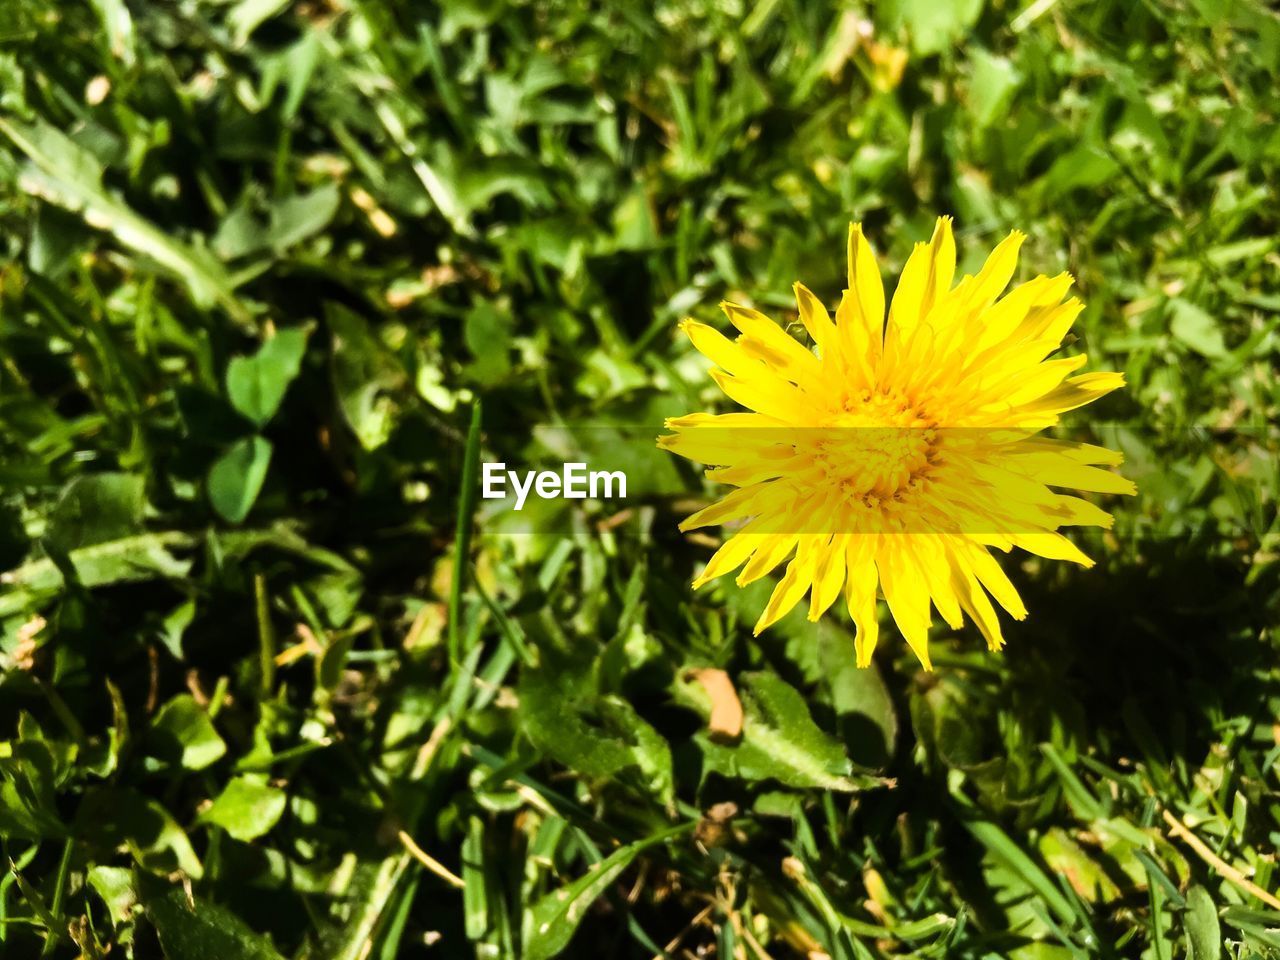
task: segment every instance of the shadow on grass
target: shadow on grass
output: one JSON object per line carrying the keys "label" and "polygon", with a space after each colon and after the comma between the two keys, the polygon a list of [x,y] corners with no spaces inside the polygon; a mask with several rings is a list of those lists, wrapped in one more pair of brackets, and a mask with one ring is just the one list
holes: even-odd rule
{"label": "shadow on grass", "polygon": [[[1046,781],[1036,756],[1038,743],[1066,740],[1125,775],[1141,763],[1143,779],[1158,800],[1169,807],[1193,793],[1193,779],[1211,757],[1234,728],[1236,749],[1255,736],[1269,742],[1280,689],[1274,665],[1274,650],[1265,638],[1271,585],[1245,584],[1246,565],[1238,554],[1208,559],[1205,546],[1188,540],[1145,543],[1142,557],[1129,561],[1106,557],[1091,571],[1064,565],[1017,579],[1031,616],[1005,630],[1008,644],[995,672],[960,669],[964,682],[979,688],[974,700],[988,702],[991,712],[973,718],[983,745],[965,768],[979,788],[981,811],[1015,835],[1066,823],[1053,776]],[[919,801],[941,818],[945,871],[974,912],[979,928],[1003,930],[1009,908],[983,868],[984,849],[940,802],[907,795],[895,805],[917,813]],[[1100,901],[1092,920],[1104,941],[1125,928],[1109,914],[1123,904],[1143,912],[1148,900],[1109,853],[1097,848],[1089,857],[1121,896]],[[1143,801],[1120,799],[1111,814],[1135,823],[1143,818]],[[899,758],[908,791],[924,790],[940,781],[921,777]],[[1055,883],[1061,873],[1024,842],[1023,849]],[[981,785],[982,776],[995,772],[999,781]]]}

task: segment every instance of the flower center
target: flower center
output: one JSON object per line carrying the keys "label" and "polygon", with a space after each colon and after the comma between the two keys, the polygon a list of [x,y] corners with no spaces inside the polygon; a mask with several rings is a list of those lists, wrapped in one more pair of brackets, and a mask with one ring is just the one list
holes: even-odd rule
{"label": "flower center", "polygon": [[846,503],[875,508],[885,501],[900,501],[906,492],[918,486],[929,472],[938,448],[936,424],[908,399],[897,392],[863,392],[845,396],[842,406],[831,419],[829,428],[822,431],[817,443],[817,457],[829,481],[837,485]]}

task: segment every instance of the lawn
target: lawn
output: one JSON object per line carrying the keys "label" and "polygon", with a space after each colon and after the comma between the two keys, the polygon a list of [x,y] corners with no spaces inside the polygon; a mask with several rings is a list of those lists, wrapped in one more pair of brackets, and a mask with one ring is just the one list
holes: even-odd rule
{"label": "lawn", "polygon": [[[273,960],[648,958],[1141,958],[1280,958],[1280,659],[1280,428],[1280,14],[1254,0],[893,0],[873,5],[777,0],[61,0],[0,3],[0,572],[0,957]],[[728,332],[721,300],[759,307],[804,341],[792,283],[834,308],[845,285],[848,224],[861,222],[889,288],[939,215],[953,216],[960,277],[1014,228],[1027,234],[1015,280],[1070,271],[1085,305],[1064,348],[1127,385],[1067,418],[1070,435],[1121,450],[1137,496],[1087,495],[1115,517],[1114,527],[1071,532],[1092,569],[1015,552],[997,557],[1031,611],[992,653],[975,627],[933,623],[926,671],[879,604],[880,644],[863,669],[843,601],[814,624],[798,610],[753,636],[774,580],[690,586],[723,537],[678,523],[726,490],[654,443],[669,416],[732,409],[678,325],[686,317]],[[520,470],[568,461],[627,474],[627,502],[530,498],[522,510],[481,495],[483,463]]]}

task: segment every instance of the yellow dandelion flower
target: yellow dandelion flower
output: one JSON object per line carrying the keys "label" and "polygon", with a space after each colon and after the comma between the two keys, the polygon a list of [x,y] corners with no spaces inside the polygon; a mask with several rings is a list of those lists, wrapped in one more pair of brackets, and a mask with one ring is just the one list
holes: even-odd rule
{"label": "yellow dandelion flower", "polygon": [[1124,385],[1121,373],[1073,373],[1087,362],[1083,355],[1050,359],[1084,305],[1067,296],[1071,275],[1040,276],[1001,295],[1012,278],[1024,235],[1015,231],[995,248],[978,274],[953,285],[955,250],[950,218],[943,217],[928,243],[917,243],[904,268],[885,322],[885,296],[874,255],[858,224],[850,225],[847,286],[834,318],[806,286],[795,284],[800,321],[815,347],[809,350],[761,312],[728,302],[721,306],[740,335],[732,341],[711,327],[688,319],[681,326],[696,348],[717,366],[710,374],[727,396],[749,411],[715,415],[700,412],[668,420],[660,446],[708,465],[708,478],[735,487],[724,498],[684,520],[681,530],[721,524],[735,528],[693,583],[696,587],[741,567],[736,582],[746,586],[790,559],[755,628],[757,635],[810,594],[809,620],[816,620],[843,594],[856,630],[857,663],[867,665],[878,639],[877,598],[882,595],[898,628],[925,668],[930,666],[927,638],[933,609],[955,630],[968,614],[994,651],[1004,642],[992,599],[1017,620],[1027,616],[1023,601],[989,550],[1018,548],[1039,556],[1093,565],[1058,529],[1072,525],[1111,526],[1112,517],[1087,500],[1052,488],[1132,495],[1133,483],[1104,468],[1120,464],[1121,454],[1093,445],[1037,435],[1063,415]]}

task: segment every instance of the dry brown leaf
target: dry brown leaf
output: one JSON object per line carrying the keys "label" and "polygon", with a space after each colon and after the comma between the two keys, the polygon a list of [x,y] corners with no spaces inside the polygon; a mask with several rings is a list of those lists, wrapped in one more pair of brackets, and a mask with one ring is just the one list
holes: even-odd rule
{"label": "dry brown leaf", "polygon": [[711,702],[712,708],[708,723],[708,733],[714,740],[734,740],[741,736],[744,717],[742,705],[731,680],[725,671],[714,668],[700,668],[689,672],[687,678],[700,683]]}

